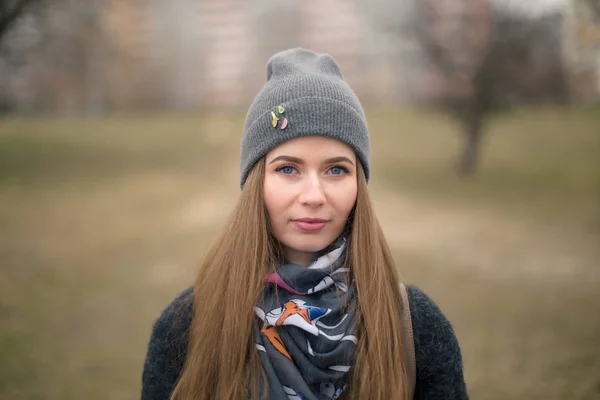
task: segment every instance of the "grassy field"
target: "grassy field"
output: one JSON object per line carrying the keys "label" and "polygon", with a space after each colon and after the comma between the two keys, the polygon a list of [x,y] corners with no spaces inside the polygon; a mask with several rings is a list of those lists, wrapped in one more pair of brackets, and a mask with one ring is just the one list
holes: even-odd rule
{"label": "grassy field", "polygon": [[[198,259],[232,207],[238,192],[238,151],[243,116],[225,114],[122,116],[81,119],[0,119],[0,399],[86,400],[139,398],[141,369],[152,322],[172,297],[192,283]],[[469,179],[458,179],[452,170],[460,142],[455,124],[442,116],[411,111],[372,110],[369,114],[373,148],[373,177],[370,185],[378,212],[404,279],[421,287],[440,305],[455,327],[463,352],[467,382],[472,399],[600,399],[600,109],[542,109],[523,111],[491,120],[478,173]]]}

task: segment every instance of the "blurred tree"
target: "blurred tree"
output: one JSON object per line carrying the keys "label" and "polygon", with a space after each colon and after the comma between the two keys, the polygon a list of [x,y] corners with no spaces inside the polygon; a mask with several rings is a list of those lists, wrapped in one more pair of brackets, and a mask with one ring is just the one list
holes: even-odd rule
{"label": "blurred tree", "polygon": [[7,67],[14,82],[19,84],[18,90],[12,90],[19,98],[16,102],[27,111],[50,110],[67,114],[82,113],[97,113],[102,111],[104,106],[104,74],[106,59],[106,46],[103,26],[100,0],[27,0],[30,6],[26,12],[22,11],[20,20],[10,32],[0,50],[0,60]]}
{"label": "blurred tree", "polygon": [[476,168],[486,119],[494,112],[525,103],[564,100],[568,95],[568,87],[562,65],[560,32],[562,16],[559,12],[533,18],[515,13],[504,12],[494,8],[488,0],[422,0],[415,2],[415,29],[419,40],[430,60],[438,83],[432,100],[433,104],[452,113],[463,125],[464,144],[458,164],[458,172],[462,175],[471,174]]}
{"label": "blurred tree", "polygon": [[38,2],[40,0],[2,0],[0,3],[0,43],[14,22],[26,11],[27,7],[34,3]]}
{"label": "blurred tree", "polygon": [[595,17],[600,21],[600,0],[587,0],[587,4],[588,3],[590,8],[594,13]]}

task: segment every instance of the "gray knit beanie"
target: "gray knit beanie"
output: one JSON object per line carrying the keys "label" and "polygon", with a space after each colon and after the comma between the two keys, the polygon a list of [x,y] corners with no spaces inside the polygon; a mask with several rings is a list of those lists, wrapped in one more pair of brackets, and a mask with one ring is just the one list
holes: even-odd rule
{"label": "gray knit beanie", "polygon": [[344,80],[339,66],[331,56],[300,48],[296,48],[277,53],[271,57],[267,64],[267,83],[255,98],[247,113],[241,147],[241,186],[243,186],[250,170],[268,151],[285,141],[298,137],[315,135],[332,137],[345,143],[355,151],[362,165],[367,181],[369,176],[370,140],[364,112],[355,94]]}

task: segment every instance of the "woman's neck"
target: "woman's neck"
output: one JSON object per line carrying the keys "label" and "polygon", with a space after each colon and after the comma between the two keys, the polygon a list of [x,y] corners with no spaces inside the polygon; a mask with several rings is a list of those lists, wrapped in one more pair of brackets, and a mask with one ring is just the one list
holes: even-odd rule
{"label": "woman's neck", "polygon": [[316,253],[300,251],[285,247],[284,251],[284,255],[287,262],[295,264],[302,266],[307,267],[316,259]]}

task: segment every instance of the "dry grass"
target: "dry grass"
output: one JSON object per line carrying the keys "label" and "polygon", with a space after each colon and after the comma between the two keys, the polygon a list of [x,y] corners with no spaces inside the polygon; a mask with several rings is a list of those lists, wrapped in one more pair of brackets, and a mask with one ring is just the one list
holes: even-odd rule
{"label": "dry grass", "polygon": [[[197,261],[237,196],[237,159],[242,116],[166,115],[75,120],[71,119],[0,120],[0,361],[0,399],[130,399],[139,397],[141,368],[152,321],[173,296],[192,282]],[[459,141],[453,124],[440,116],[410,112],[395,113],[374,110],[369,114],[373,138],[373,195],[403,276],[433,297],[454,324],[462,347],[468,386],[473,399],[600,399],[600,297],[598,293],[600,254],[600,113],[596,110],[528,110],[492,121],[480,171],[471,180],[458,180],[450,171]]]}

